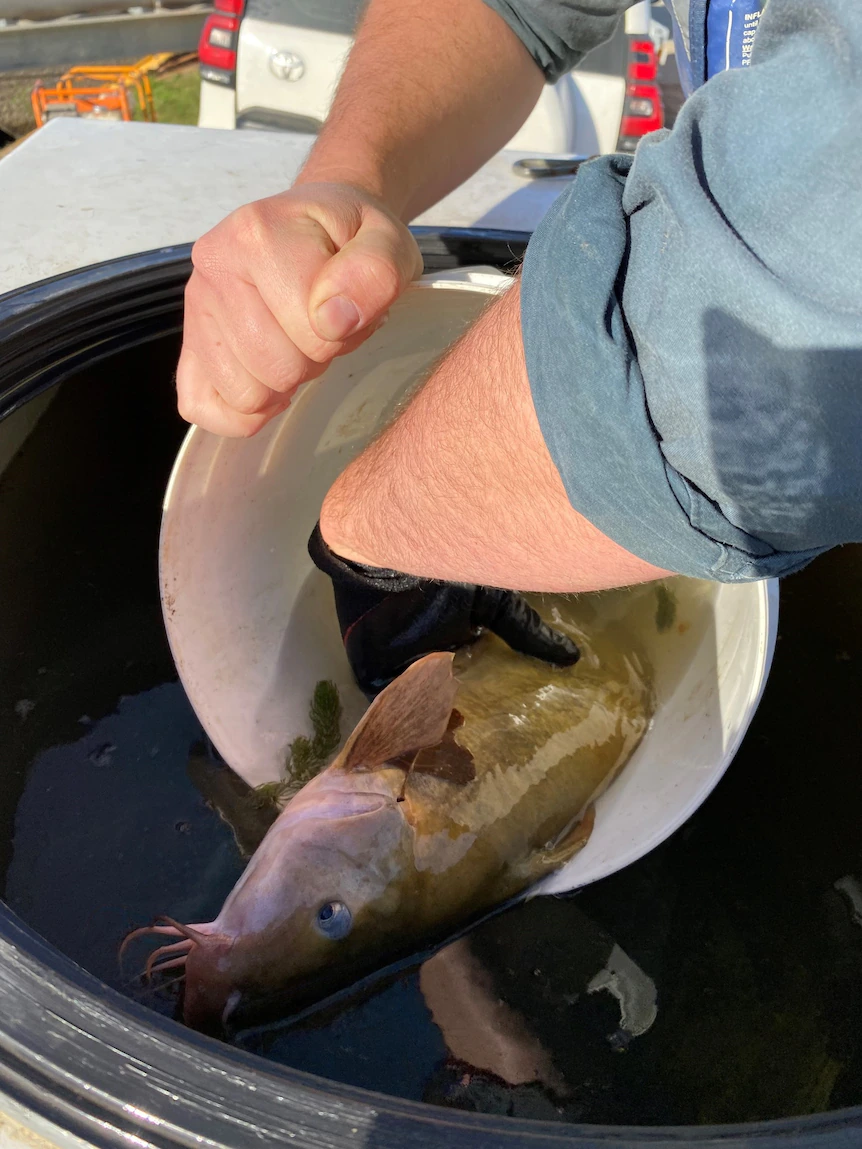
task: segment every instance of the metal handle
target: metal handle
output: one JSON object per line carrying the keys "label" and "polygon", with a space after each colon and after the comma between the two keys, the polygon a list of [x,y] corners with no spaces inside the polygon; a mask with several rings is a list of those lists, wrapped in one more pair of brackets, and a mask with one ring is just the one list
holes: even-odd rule
{"label": "metal handle", "polygon": [[526,158],[515,161],[512,166],[513,172],[520,177],[531,179],[556,177],[576,174],[581,164],[591,157],[583,156],[575,156],[566,158]]}

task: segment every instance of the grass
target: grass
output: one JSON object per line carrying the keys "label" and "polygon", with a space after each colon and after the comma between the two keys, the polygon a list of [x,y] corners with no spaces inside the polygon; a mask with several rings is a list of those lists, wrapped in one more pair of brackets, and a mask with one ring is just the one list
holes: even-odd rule
{"label": "grass", "polygon": [[[152,76],[151,82],[158,121],[162,123],[193,125],[197,124],[200,95],[200,77],[196,63],[163,76]],[[31,90],[40,77],[48,84],[52,84],[63,69],[52,70],[0,73],[0,126],[14,137],[21,137],[35,128],[30,99]],[[134,119],[141,119],[140,114],[135,111]]]}
{"label": "grass", "polygon": [[0,126],[15,137],[23,135],[35,126],[31,107],[30,96],[33,86],[42,73],[33,71],[0,73]]}
{"label": "grass", "polygon": [[200,76],[197,65],[167,75],[152,77],[151,82],[157,118],[160,123],[195,125],[198,119],[200,96]]}

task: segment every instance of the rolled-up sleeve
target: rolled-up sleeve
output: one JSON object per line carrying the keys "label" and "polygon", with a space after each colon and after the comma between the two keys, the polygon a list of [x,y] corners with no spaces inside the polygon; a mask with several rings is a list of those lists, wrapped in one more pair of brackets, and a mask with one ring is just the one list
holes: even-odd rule
{"label": "rolled-up sleeve", "polygon": [[487,5],[498,13],[521,40],[550,83],[554,82],[578,64],[589,51],[610,38],[623,11],[634,4],[637,0],[483,0]]}
{"label": "rolled-up sleeve", "polygon": [[586,165],[540,225],[528,248],[522,282],[522,324],[531,390],[543,434],[573,506],[609,537],[649,562],[676,572],[725,581],[741,581],[791,573],[828,547],[862,539],[862,155],[857,128],[862,119],[862,26],[855,0],[771,0],[759,29],[751,67],[717,75],[686,103],[672,131],[647,136],[632,157],[604,156]]}

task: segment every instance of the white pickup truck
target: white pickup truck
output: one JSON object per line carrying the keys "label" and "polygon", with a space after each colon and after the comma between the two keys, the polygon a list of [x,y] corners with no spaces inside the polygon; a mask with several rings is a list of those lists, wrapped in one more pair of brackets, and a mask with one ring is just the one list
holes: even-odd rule
{"label": "white pickup truck", "polygon": [[[204,24],[199,49],[202,83],[199,124],[204,127],[286,130],[315,133],[324,122],[362,5],[362,0],[214,0],[215,11]],[[544,154],[587,155],[632,149],[631,139],[662,125],[660,95],[642,91],[644,56],[651,52],[649,0],[635,8],[610,42],[590,54],[580,66],[552,86],[545,87],[534,111],[507,148]]]}

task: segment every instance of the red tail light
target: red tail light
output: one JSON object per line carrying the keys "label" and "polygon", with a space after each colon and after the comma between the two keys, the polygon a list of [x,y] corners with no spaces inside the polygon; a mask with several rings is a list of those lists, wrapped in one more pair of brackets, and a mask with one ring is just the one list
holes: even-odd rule
{"label": "red tail light", "polygon": [[664,126],[663,108],[660,90],[656,84],[628,84],[620,133],[624,137],[641,137]]}
{"label": "red tail light", "polygon": [[655,82],[658,68],[657,56],[652,41],[648,40],[633,40],[630,45],[627,79],[631,82]]}
{"label": "red tail light", "polygon": [[238,35],[244,0],[215,0],[216,12],[207,17],[202,30],[198,50],[202,79],[228,86],[234,86],[236,68]]}
{"label": "red tail light", "polygon": [[632,39],[629,44],[629,57],[625,100],[617,150],[633,153],[640,138],[647,134],[664,126],[664,114],[660,87],[657,82],[658,61],[652,40]]}

